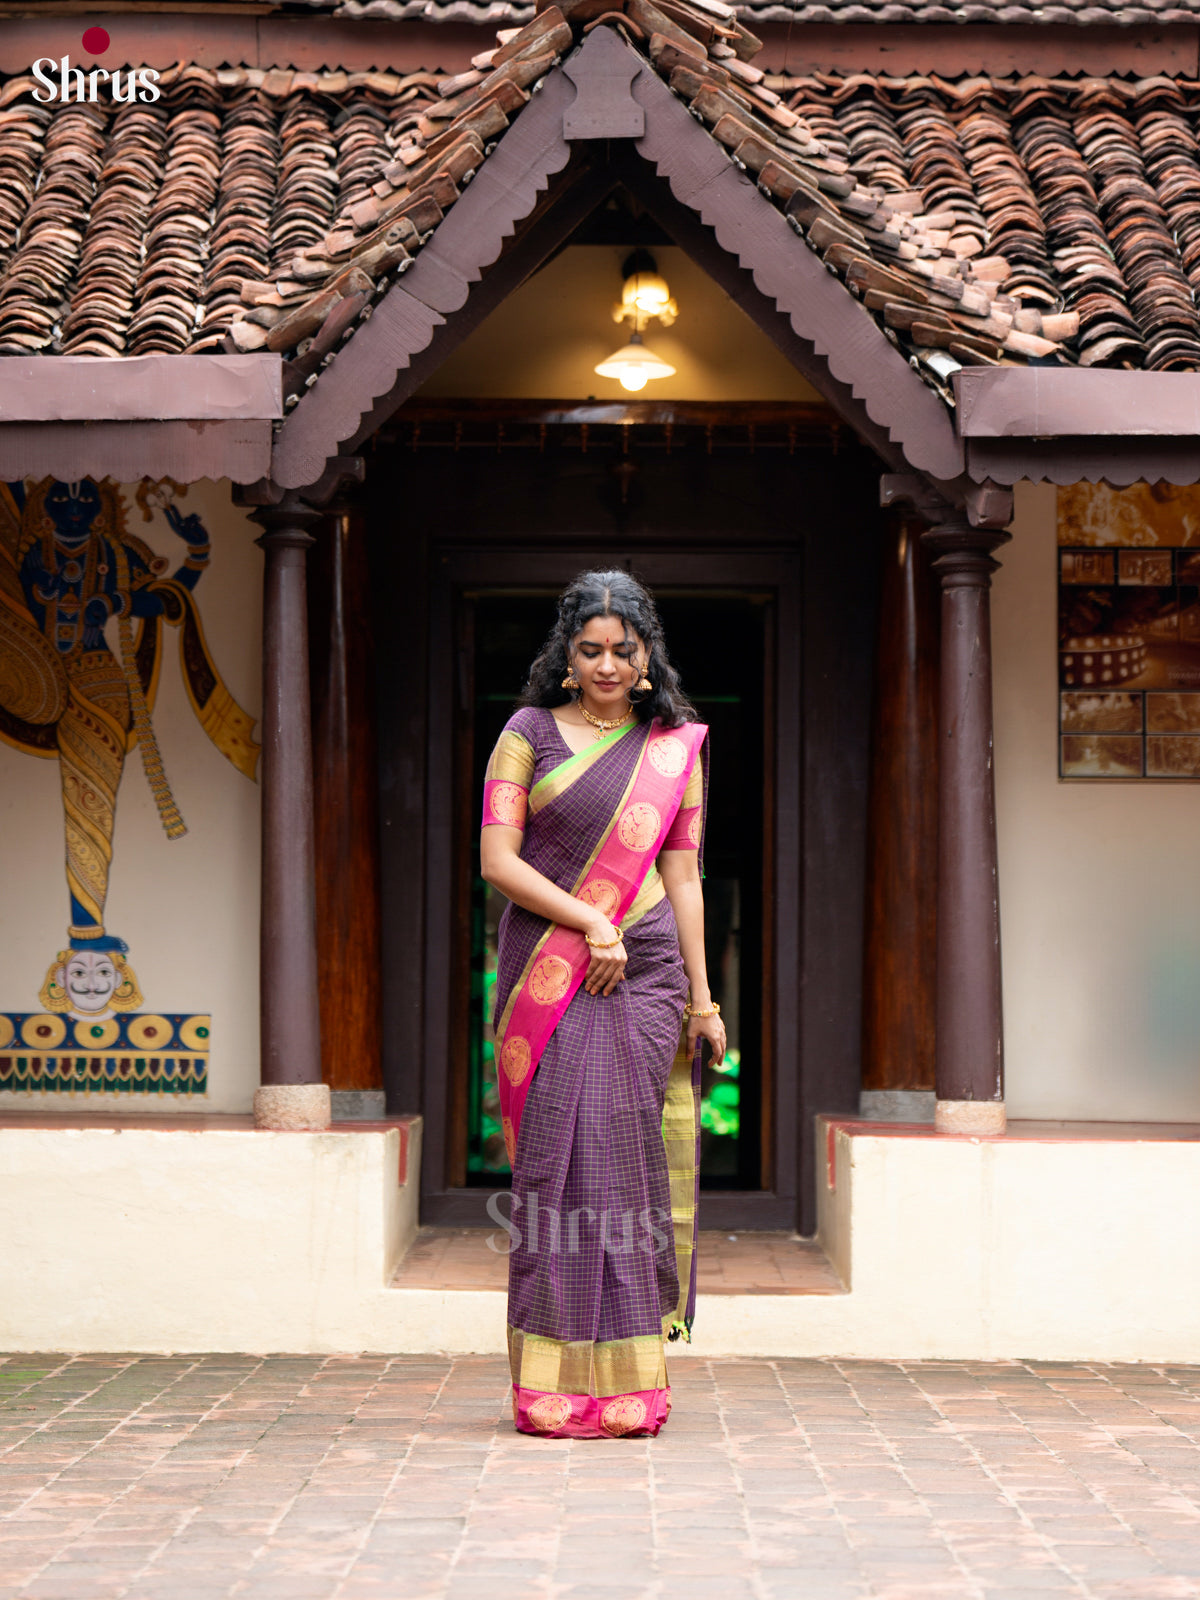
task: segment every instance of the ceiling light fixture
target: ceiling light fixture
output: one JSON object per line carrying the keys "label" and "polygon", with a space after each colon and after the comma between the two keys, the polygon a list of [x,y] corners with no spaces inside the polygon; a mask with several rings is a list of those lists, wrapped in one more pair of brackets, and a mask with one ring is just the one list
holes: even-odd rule
{"label": "ceiling light fixture", "polygon": [[639,250],[627,257],[622,269],[624,281],[621,299],[613,308],[613,320],[618,323],[628,322],[633,326],[629,343],[609,356],[594,368],[595,375],[617,379],[627,391],[639,392],[650,379],[674,376],[676,369],[644,344],[642,332],[648,321],[656,317],[665,328],[676,320],[678,309],[665,280],[658,272],[654,259],[647,251]]}
{"label": "ceiling light fixture", "polygon": [[628,344],[610,355],[594,368],[596,375],[617,379],[627,391],[636,392],[644,388],[649,379],[673,376],[677,369],[644,345],[640,332],[634,332]]}

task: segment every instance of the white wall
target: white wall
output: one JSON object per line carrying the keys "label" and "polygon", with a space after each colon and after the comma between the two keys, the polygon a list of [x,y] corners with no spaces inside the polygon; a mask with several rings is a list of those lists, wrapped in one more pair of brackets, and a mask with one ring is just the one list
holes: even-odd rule
{"label": "white wall", "polygon": [[[143,1012],[212,1012],[208,1097],[76,1095],[72,1105],[106,1113],[119,1103],[132,1111],[248,1110],[258,1081],[258,933],[259,789],[217,752],[197,723],[185,690],[179,666],[179,630],[165,627],[158,696],[153,722],[169,781],[189,832],[170,842],[162,830],[137,749],[127,755],[119,792],[106,928],[126,940],[144,998]],[[38,994],[48,967],[65,942],[69,916],[58,760],[34,758],[0,741],[0,1012],[40,1012]],[[234,699],[254,717],[261,715],[261,554],[253,542],[259,530],[232,501],[229,483],[201,482],[176,502],[180,512],[200,514],[212,540],[212,557],[195,590],[211,655]],[[146,524],[133,498],[134,486],[124,487],[128,529],[177,566],[185,549],[158,513]],[[66,1097],[0,1094],[0,1107],[62,1105]]]}
{"label": "white wall", "polygon": [[997,787],[1008,1105],[1012,1117],[1200,1122],[1200,795],[1191,781],[1059,781],[1056,752],[1056,490],[1023,484],[1018,490],[1013,541],[997,553],[1002,563],[993,588]]}

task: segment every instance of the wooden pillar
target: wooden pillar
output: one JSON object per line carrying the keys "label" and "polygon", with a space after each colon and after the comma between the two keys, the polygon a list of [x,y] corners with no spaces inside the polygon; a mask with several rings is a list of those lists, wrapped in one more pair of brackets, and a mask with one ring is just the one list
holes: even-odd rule
{"label": "wooden pillar", "polygon": [[313,783],[306,597],[306,557],[321,512],[290,493],[278,505],[262,507],[253,514],[264,530],[258,542],[265,552],[263,630],[261,989],[261,1085],[253,1102],[257,1127],[315,1130],[328,1127],[330,1119],[329,1089],[321,1080],[314,875]]}
{"label": "wooden pillar", "polygon": [[937,917],[936,1124],[940,1131],[997,1134],[1005,1129],[998,882],[994,790],[990,599],[991,574],[998,566],[991,553],[1010,535],[949,516],[923,535],[935,555],[934,568],[941,585],[939,760],[939,840]]}
{"label": "wooden pillar", "polygon": [[913,1121],[934,1118],[937,855],[937,674],[938,616],[929,555],[920,538],[924,523],[908,511],[892,514],[883,531],[880,614],[876,645],[869,792],[861,1115],[875,1119]]}
{"label": "wooden pillar", "polygon": [[383,1115],[379,816],[372,613],[363,513],[345,500],[329,508],[312,557],[309,613],[312,673],[315,808],[317,948],[321,1054],[335,1119],[377,1118]]}

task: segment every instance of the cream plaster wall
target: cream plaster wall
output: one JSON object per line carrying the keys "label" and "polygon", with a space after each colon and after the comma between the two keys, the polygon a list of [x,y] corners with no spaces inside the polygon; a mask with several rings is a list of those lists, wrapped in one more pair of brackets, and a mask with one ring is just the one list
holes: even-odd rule
{"label": "cream plaster wall", "polygon": [[421,1131],[419,1119],[409,1125],[405,1180],[401,1184],[402,1134],[398,1127],[311,1134],[227,1129],[0,1128],[0,1206],[22,1225],[8,1229],[0,1261],[0,1350],[311,1351],[406,1348],[389,1318],[388,1279],[415,1232]]}
{"label": "cream plaster wall", "polygon": [[1200,1122],[1200,793],[1191,781],[1059,781],[1056,756],[1056,490],[1023,484],[1018,491],[1013,541],[1001,550],[993,597],[997,788],[1008,1105],[1010,1117]]}
{"label": "cream plaster wall", "polygon": [[[145,1000],[142,1011],[213,1013],[208,1097],[187,1100],[173,1096],[77,1096],[72,1107],[107,1112],[122,1104],[135,1111],[248,1110],[258,1081],[258,914],[259,790],[215,749],[196,721],[180,675],[178,630],[166,626],[154,727],[172,789],[189,831],[185,837],[170,842],[161,827],[137,749],[127,756],[119,792],[106,928],[126,940]],[[69,917],[58,763],[22,754],[0,741],[0,1011],[40,1011],[38,994],[48,967],[64,943]],[[261,713],[261,554],[253,542],[259,530],[232,501],[229,483],[200,482],[176,503],[182,513],[198,512],[212,539],[212,559],[195,589],[212,658],[235,699],[255,718]],[[127,528],[177,565],[185,549],[160,513],[146,524],[126,485]],[[0,1094],[0,1108],[62,1106],[64,1095]]]}
{"label": "cream plaster wall", "polygon": [[676,246],[656,248],[653,255],[679,306],[679,318],[669,330],[651,322],[644,333],[645,343],[678,369],[676,377],[651,381],[640,393],[630,394],[615,380],[595,376],[593,366],[628,341],[629,329],[611,321],[611,306],[621,297],[621,266],[630,251],[608,246],[569,246],[518,289],[446,360],[419,392],[426,396],[651,400],[794,401],[823,404],[821,395],[803,379],[729,297]]}

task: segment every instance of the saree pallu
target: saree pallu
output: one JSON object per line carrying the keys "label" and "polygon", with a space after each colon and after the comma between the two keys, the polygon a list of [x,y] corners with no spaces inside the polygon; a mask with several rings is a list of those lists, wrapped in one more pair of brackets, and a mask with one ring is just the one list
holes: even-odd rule
{"label": "saree pallu", "polygon": [[[688,1057],[681,1028],[687,987],[672,909],[654,867],[706,732],[700,724],[666,732],[654,724],[608,740],[550,772],[531,792],[522,858],[568,891],[596,904],[622,926],[628,959],[623,981],[610,996],[590,995],[580,986],[590,958],[584,937],[511,905],[501,921],[496,1028],[502,1108],[513,1167],[508,1334],[515,1424],[520,1431],[561,1438],[656,1434],[670,1411],[663,1338],[687,1333],[694,1310],[699,1118],[699,1055]],[[561,994],[550,993],[550,974],[567,985]]]}

